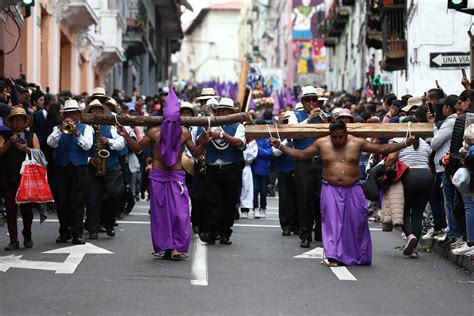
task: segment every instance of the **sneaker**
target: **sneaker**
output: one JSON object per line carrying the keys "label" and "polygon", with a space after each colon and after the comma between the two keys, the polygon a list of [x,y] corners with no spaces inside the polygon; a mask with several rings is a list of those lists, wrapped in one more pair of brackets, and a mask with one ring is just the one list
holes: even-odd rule
{"label": "sneaker", "polygon": [[260,209],[260,218],[266,218],[266,210],[264,209]]}
{"label": "sneaker", "polygon": [[412,254],[409,255],[410,258],[415,258],[415,259],[419,258],[419,255],[417,250],[415,248],[412,253]]}
{"label": "sneaker", "polygon": [[462,238],[457,238],[450,246],[451,249],[455,249],[458,248],[464,244],[464,242]]}
{"label": "sneaker", "polygon": [[446,231],[445,233],[441,234],[443,235],[435,236],[433,239],[441,243],[442,242],[446,241],[448,239]]}
{"label": "sneaker", "polygon": [[31,238],[29,239],[25,239],[24,242],[24,247],[27,248],[32,248],[33,246],[33,242]]}
{"label": "sneaker", "polygon": [[454,249],[451,251],[453,255],[464,255],[472,251],[474,251],[474,246],[468,246],[467,243],[464,243],[463,245],[458,248]]}
{"label": "sneaker", "polygon": [[411,254],[412,254],[416,247],[417,242],[417,238],[413,235],[412,234],[408,236],[408,239],[406,244],[403,250],[403,255],[408,256]]}
{"label": "sneaker", "polygon": [[427,233],[422,236],[422,240],[429,240],[434,238],[434,228],[430,228],[427,232]]}
{"label": "sneaker", "polygon": [[242,212],[240,218],[243,219],[248,219],[248,212]]}
{"label": "sneaker", "polygon": [[260,210],[259,209],[255,209],[254,212],[254,218],[256,219],[260,218]]}
{"label": "sneaker", "polygon": [[439,246],[443,248],[447,248],[451,246],[450,245],[456,241],[456,239],[452,238],[447,239],[443,241],[439,241],[438,244]]}
{"label": "sneaker", "polygon": [[405,233],[403,232],[401,232],[401,238],[404,240],[408,239],[407,238]]}

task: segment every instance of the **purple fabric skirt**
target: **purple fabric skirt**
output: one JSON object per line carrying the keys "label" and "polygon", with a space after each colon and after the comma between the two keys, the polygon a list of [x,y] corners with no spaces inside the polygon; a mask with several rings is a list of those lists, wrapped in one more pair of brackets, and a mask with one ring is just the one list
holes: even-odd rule
{"label": "purple fabric skirt", "polygon": [[181,252],[187,252],[189,247],[190,239],[190,225],[189,202],[188,192],[185,183],[185,174],[184,170],[164,170],[152,168],[149,175],[150,181],[150,200],[151,214],[150,221],[152,240],[155,252],[166,250],[175,249]]}
{"label": "purple fabric skirt", "polygon": [[362,189],[362,186],[358,183],[348,187],[334,186],[323,180],[321,195],[321,213],[323,245],[326,257],[329,259],[334,259],[347,265],[370,265],[372,260],[372,246],[370,233],[368,225],[368,217],[367,202]]}

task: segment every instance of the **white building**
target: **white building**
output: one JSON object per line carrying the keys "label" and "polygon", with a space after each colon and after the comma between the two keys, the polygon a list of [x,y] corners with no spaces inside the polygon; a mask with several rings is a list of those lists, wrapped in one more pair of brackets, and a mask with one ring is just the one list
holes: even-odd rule
{"label": "white building", "polygon": [[236,1],[222,4],[214,4],[202,10],[185,32],[185,37],[182,43],[181,50],[178,57],[178,79],[194,82],[201,82],[213,80],[228,81],[237,82],[239,77],[240,71],[239,46],[239,22],[240,12],[244,5],[243,1]]}
{"label": "white building", "polygon": [[[447,94],[459,94],[463,89],[461,82],[462,75],[459,66],[436,68],[430,66],[430,54],[437,53],[469,53],[469,37],[467,33],[471,26],[472,16],[452,10],[447,10],[447,0],[420,0],[416,1],[408,1],[407,8],[407,70],[395,72],[393,91],[397,96],[409,93],[413,95],[420,95],[429,89],[435,87],[435,79]],[[469,66],[464,67],[469,79],[470,75]]]}

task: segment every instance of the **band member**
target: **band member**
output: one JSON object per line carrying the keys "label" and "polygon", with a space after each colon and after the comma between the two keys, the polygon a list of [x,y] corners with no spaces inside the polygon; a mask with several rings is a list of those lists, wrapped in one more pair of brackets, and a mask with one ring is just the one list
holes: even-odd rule
{"label": "band member", "polygon": [[[93,145],[89,151],[89,187],[86,208],[87,219],[86,224],[90,234],[89,239],[97,239],[99,230],[101,225],[105,228],[107,236],[111,237],[115,237],[114,225],[121,198],[123,191],[123,183],[120,163],[118,155],[125,145],[124,139],[118,134],[115,126],[107,125],[94,125],[94,141]],[[85,110],[84,113],[101,114],[109,113],[109,109],[102,105],[98,99],[93,99]]]}
{"label": "band member", "polygon": [[81,113],[76,100],[66,100],[64,108],[62,111],[63,122],[61,126],[54,127],[52,132],[47,139],[47,144],[54,149],[56,168],[55,172],[56,178],[55,198],[60,226],[59,231],[59,236],[56,241],[58,243],[65,243],[72,237],[72,244],[83,244],[86,242],[82,239],[83,231],[83,226],[84,208],[86,200],[86,193],[88,185],[88,152],[92,145],[93,141],[93,131],[91,127],[80,122]]}
{"label": "band member", "polygon": [[[203,229],[200,233],[201,240],[209,244],[214,244],[216,236],[220,235],[220,244],[231,245],[230,238],[234,221],[234,213],[236,206],[239,201],[242,180],[243,158],[242,153],[246,146],[245,131],[244,127],[241,123],[236,123],[217,128],[211,129],[212,141],[206,148],[206,173],[205,180],[207,205],[205,223]],[[235,113],[234,103],[232,99],[228,98],[222,98],[217,106],[213,109],[216,116],[221,116]],[[203,129],[201,128],[198,134],[202,133]]]}
{"label": "band member", "polygon": [[[321,241],[320,198],[321,185],[323,168],[321,159],[318,154],[305,160],[297,159],[295,162],[295,176],[296,204],[298,212],[298,217],[301,231],[300,236],[301,242],[300,246],[304,248],[309,248],[312,240],[312,231],[315,226],[315,240]],[[314,124],[323,123],[324,114],[321,108],[325,99],[319,91],[310,85],[302,88],[301,102],[303,106],[304,110],[294,112],[289,118],[289,124]],[[315,138],[294,139],[294,148],[298,150],[304,150],[314,142]]]}
{"label": "band member", "polygon": [[31,248],[33,245],[31,228],[33,218],[32,203],[17,205],[15,199],[21,178],[20,170],[23,162],[27,154],[31,154],[31,149],[40,149],[40,143],[35,133],[25,129],[32,125],[33,119],[22,107],[14,107],[4,121],[5,126],[9,127],[11,130],[0,135],[0,152],[2,173],[0,187],[4,193],[5,204],[7,216],[7,223],[10,239],[10,243],[5,249],[6,251],[19,249],[19,245],[17,227],[17,211],[19,206],[23,221],[23,228],[22,232],[24,239],[24,248]]}
{"label": "band member", "polygon": [[147,134],[138,142],[134,141],[121,125],[118,132],[126,139],[130,149],[137,153],[153,143],[153,166],[150,172],[150,199],[151,215],[150,222],[152,239],[155,255],[164,258],[169,258],[173,260],[182,260],[189,249],[190,236],[189,203],[188,193],[185,184],[185,172],[182,167],[181,158],[185,144],[194,157],[201,155],[210,138],[206,133],[201,137],[202,145],[195,147],[188,129],[180,126],[181,122],[179,111],[179,102],[173,90],[171,90],[166,102],[167,106],[164,111],[164,124],[160,127],[154,127],[148,130]]}
{"label": "band member", "polygon": [[371,240],[367,217],[367,203],[359,180],[360,176],[359,161],[361,151],[382,154],[386,154],[397,151],[413,144],[415,137],[408,138],[401,144],[396,144],[379,145],[371,143],[364,139],[348,135],[346,124],[340,120],[329,125],[330,135],[316,140],[304,150],[298,150],[282,145],[278,139],[271,138],[271,145],[279,149],[284,153],[298,160],[303,161],[315,156],[318,152],[323,162],[323,184],[321,194],[321,210],[323,245],[325,254],[331,266],[344,265],[370,265],[372,260],[372,249]]}

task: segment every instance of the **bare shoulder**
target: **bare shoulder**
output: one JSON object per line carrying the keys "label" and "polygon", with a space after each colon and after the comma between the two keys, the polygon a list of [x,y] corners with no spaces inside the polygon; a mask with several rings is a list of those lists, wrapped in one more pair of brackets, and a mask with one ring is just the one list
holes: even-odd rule
{"label": "bare shoulder", "polygon": [[362,146],[363,145],[367,142],[366,139],[360,137],[356,137],[352,135],[349,134],[348,137],[348,142],[352,143],[356,145]]}
{"label": "bare shoulder", "polygon": [[330,140],[330,136],[328,136],[330,135],[319,138],[316,140],[316,144],[317,146],[321,146],[327,144]]}

